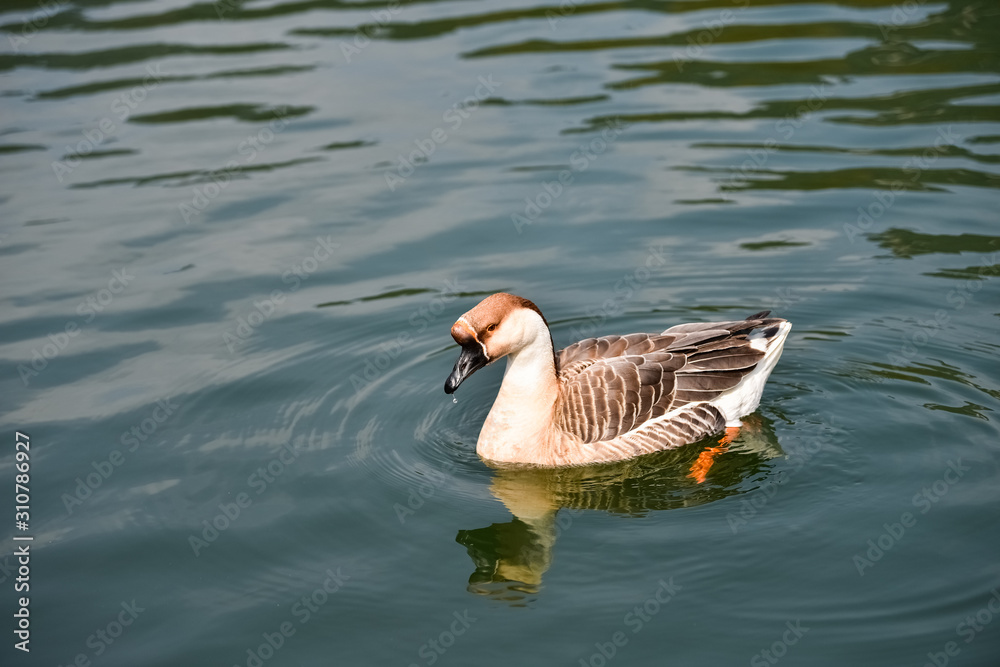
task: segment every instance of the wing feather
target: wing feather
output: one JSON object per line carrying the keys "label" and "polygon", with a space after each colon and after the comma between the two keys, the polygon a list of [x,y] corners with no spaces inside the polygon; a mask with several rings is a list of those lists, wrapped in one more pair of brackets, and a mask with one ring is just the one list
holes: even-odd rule
{"label": "wing feather", "polygon": [[[777,318],[760,318],[753,316],[747,320],[715,323],[678,325],[667,330],[667,334],[684,334],[675,344],[687,345],[691,336],[713,334],[705,338],[691,350],[685,349],[687,362],[676,374],[676,406],[688,403],[710,401],[739,385],[764,357],[770,340],[781,330],[776,325],[784,321]],[[763,339],[764,345],[758,344]]]}
{"label": "wing feather", "polygon": [[[778,325],[785,320],[766,317],[767,313],[760,313],[743,321],[679,324],[659,334],[634,334],[585,339],[562,350],[556,356],[563,389],[556,417],[558,426],[587,443],[609,440],[639,429],[649,421],[689,404],[703,404],[738,386],[764,356],[768,341],[780,330]],[[718,415],[704,410],[694,410],[678,421],[671,438],[700,436],[718,425]]]}

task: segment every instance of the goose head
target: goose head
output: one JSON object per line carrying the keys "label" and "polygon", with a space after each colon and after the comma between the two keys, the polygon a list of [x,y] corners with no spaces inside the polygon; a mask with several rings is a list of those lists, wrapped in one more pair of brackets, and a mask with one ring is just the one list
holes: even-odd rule
{"label": "goose head", "polygon": [[537,306],[529,300],[508,293],[499,293],[489,296],[459,318],[451,328],[451,335],[461,347],[461,354],[443,388],[447,394],[452,394],[466,378],[481,368],[508,355],[515,355],[539,341],[540,337],[547,343],[551,354],[551,340],[545,320]]}

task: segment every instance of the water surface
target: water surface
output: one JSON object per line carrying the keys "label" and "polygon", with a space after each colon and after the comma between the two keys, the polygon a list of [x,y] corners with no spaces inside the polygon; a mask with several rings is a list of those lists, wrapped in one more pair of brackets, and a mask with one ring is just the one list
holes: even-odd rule
{"label": "water surface", "polygon": [[[956,665],[993,665],[1000,652],[998,537],[998,389],[1000,9],[988,2],[729,2],[340,2],[332,0],[69,0],[45,5],[19,0],[3,6],[0,63],[0,249],[3,283],[0,335],[4,480],[14,478],[13,432],[31,435],[32,651],[27,657],[3,641],[4,664],[69,664],[81,654],[95,665],[538,665],[923,664],[944,654]],[[448,327],[486,294],[502,290],[522,294],[543,308],[559,347],[594,334],[661,330],[680,322],[738,318],[769,308],[795,325],[758,411],[700,482],[690,474],[709,441],[620,464],[559,471],[493,471],[474,455],[477,432],[503,374],[493,366],[465,382],[454,403],[441,389],[457,354]],[[5,513],[3,565],[10,569],[16,528]],[[2,570],[4,609],[13,609],[12,574]]]}

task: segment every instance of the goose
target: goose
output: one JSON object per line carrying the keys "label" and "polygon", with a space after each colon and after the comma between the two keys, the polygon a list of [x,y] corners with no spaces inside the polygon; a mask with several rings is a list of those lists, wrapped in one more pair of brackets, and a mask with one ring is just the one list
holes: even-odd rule
{"label": "goose", "polygon": [[691,475],[702,482],[712,459],[738,434],[741,418],[757,410],[766,381],[779,358],[792,324],[765,311],[738,321],[679,324],[657,334],[637,333],[584,339],[556,352],[546,319],[532,301],[512,294],[494,293],[457,319],[450,332],[462,351],[443,389],[452,395],[472,373],[502,358],[508,359],[502,385],[478,437],[476,453],[487,462],[551,467],[585,465],[623,460],[660,450],[682,446],[725,431],[719,446],[702,454]]}

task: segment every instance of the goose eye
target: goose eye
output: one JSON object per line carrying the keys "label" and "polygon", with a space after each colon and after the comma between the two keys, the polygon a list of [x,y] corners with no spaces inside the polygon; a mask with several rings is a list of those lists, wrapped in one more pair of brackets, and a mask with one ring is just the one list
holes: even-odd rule
{"label": "goose eye", "polygon": [[494,331],[496,329],[497,325],[496,324],[492,324],[487,327],[487,331],[490,332]]}

